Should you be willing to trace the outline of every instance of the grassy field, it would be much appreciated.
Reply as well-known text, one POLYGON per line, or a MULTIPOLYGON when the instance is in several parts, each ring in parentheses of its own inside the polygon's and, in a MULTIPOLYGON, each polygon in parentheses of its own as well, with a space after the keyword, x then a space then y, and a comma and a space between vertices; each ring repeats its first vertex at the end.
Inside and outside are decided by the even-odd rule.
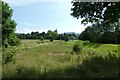
POLYGON ((9 53, 13 51, 15 51, 15 61, 14 61, 10 63, 3 64, 3 78, 41 78, 45 77, 52 78, 76 78, 104 78, 102 77, 109 78, 118 78, 119 68, 118 69, 120 61, 119 57, 120 51, 120 44, 103 44, 93 43, 85 41, 71 41, 67 42, 58 40, 52 42, 45 40, 46 41, 34 40, 21 40, 21 44, 18 46, 10 47, 5 50, 4 53, 9 53), (73 45, 77 43, 78 44, 82 44, 83 49, 82 50, 79 54, 71 54, 73 45))

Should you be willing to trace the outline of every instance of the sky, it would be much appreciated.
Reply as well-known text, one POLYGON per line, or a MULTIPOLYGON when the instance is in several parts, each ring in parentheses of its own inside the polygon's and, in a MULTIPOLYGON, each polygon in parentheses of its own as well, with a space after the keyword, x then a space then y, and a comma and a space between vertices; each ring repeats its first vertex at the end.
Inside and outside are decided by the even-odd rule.
POLYGON ((57 29, 58 33, 71 32, 81 33, 86 27, 87 26, 81 25, 81 19, 77 19, 70 15, 72 6, 71 1, 72 0, 3 0, 8 3, 13 10, 13 15, 12 19, 16 21, 17 25, 16 29, 16 33, 31 33, 33 31, 44 32, 42 31, 47 32, 49 30, 55 31, 53 30, 57 29))

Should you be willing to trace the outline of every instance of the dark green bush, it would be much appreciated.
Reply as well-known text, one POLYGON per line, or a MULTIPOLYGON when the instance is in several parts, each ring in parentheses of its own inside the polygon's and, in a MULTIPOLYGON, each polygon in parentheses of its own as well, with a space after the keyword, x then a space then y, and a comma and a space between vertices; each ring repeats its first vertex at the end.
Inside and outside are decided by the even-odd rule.
POLYGON ((77 43, 78 44, 73 45, 73 51, 71 52, 80 53, 82 50, 82 45, 81 45, 77 43))
POLYGON ((50 41, 53 42, 54 38, 53 36, 50 36, 50 41))

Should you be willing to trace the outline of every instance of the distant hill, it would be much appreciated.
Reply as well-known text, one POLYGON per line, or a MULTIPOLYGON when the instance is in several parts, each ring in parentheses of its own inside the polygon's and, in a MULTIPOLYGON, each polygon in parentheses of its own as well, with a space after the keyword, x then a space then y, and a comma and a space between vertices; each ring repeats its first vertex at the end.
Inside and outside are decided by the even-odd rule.
POLYGON ((71 34, 75 34, 75 32, 66 32, 64 33, 71 34))

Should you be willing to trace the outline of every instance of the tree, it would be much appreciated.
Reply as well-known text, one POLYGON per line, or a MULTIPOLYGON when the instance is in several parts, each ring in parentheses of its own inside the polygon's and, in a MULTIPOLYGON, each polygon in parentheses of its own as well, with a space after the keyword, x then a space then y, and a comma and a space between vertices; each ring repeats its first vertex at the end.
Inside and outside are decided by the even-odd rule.
POLYGON ((54 32, 58 33, 57 28, 54 32))
POLYGON ((113 38, 115 43, 120 43, 120 23, 116 23, 113 25, 115 30, 114 33, 114 38, 113 36, 112 40, 113 38))
POLYGON ((45 40, 45 34, 47 33, 43 32, 40 34, 45 40))
POLYGON ((16 36, 14 30, 15 32, 16 26, 17 25, 15 21, 11 19, 12 15, 13 15, 13 11, 7 3, 3 2, 2 3, 2 41, 3 47, 8 47, 4 45, 8 45, 6 44, 11 45, 17 42, 18 40, 16 36), (12 40, 11 41, 11 39, 12 39, 12 40))
POLYGON ((89 26, 85 29, 86 30, 82 32, 79 37, 80 40, 90 40, 90 35, 89 37, 90 30, 89 32, 90 28, 89 26))
POLYGON ((120 33, 120 23, 115 23, 111 25, 110 25, 108 29, 107 30, 107 31, 104 30, 105 26, 104 28, 103 25, 93 24, 95 25, 89 26, 84 30, 86 31, 84 31, 80 34, 80 38, 78 39, 84 40, 88 40, 92 42, 105 43, 109 43, 116 44, 120 43, 119 40, 120 42, 120 37, 119 39, 120 33))
POLYGON ((69 34, 64 33, 64 39, 65 41, 69 41, 69 34))
POLYGON ((52 34, 55 40, 57 39, 58 35, 57 28, 56 30, 52 32, 52 34))
POLYGON ((57 29, 54 31, 48 30, 47 34, 47 38, 50 39, 52 35, 53 39, 57 39, 58 35, 57 29))
POLYGON ((72 16, 77 18, 78 20, 79 16, 81 18, 85 18, 83 21, 82 19, 82 23, 86 22, 84 23, 92 22, 90 23, 99 22, 103 22, 107 23, 105 22, 110 23, 119 22, 120 14, 120 10, 119 5, 120 7, 120 2, 82 2, 75 0, 73 0, 72 3, 73 8, 71 9, 72 13, 71 14, 72 16))
POLYGON ((63 40, 64 35, 63 34, 59 34, 57 38, 57 40, 63 40))
POLYGON ((82 2, 74 0, 72 2, 73 8, 71 9, 72 13, 71 14, 72 16, 77 18, 78 20, 79 16, 81 18, 85 18, 82 22, 82 23, 87 22, 92 22, 90 23, 101 21, 99 20, 106 22, 112 23, 117 22, 119 22, 120 14, 120 10, 119 5, 120 7, 120 2, 82 2))
POLYGON ((48 38, 49 40, 52 35, 52 31, 50 30, 48 30, 46 36, 47 40, 48 38))
POLYGON ((83 24, 92 23, 92 26, 88 29, 87 29, 83 32, 81 33, 80 38, 80 39, 85 40, 89 40, 93 42, 110 43, 119 43, 119 38, 118 38, 120 33, 118 27, 116 26, 112 26, 116 24, 116 23, 120 23, 120 10, 119 5, 120 7, 120 1, 118 2, 82 2, 74 0, 72 2, 73 8, 70 10, 72 11, 71 15, 76 18, 79 19, 77 18, 82 18, 84 19, 80 22, 83 24))
POLYGON ((34 32, 31 32, 31 39, 36 39, 41 38, 38 36, 40 36, 38 31, 34 32))
POLYGON ((54 38, 51 34, 49 39, 52 43, 54 39, 54 38))

